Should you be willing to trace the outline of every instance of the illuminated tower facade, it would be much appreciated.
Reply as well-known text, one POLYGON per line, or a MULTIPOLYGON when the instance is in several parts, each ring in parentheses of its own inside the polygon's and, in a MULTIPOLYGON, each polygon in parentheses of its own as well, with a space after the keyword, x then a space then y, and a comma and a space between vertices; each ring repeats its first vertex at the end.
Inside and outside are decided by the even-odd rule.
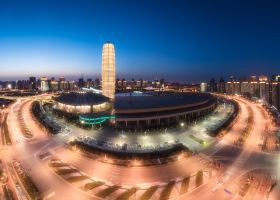
POLYGON ((103 45, 102 56, 102 94, 105 96, 111 98, 109 99, 114 99, 115 97, 115 80, 116 75, 115 70, 116 70, 115 63, 115 52, 113 43, 107 42, 103 45))

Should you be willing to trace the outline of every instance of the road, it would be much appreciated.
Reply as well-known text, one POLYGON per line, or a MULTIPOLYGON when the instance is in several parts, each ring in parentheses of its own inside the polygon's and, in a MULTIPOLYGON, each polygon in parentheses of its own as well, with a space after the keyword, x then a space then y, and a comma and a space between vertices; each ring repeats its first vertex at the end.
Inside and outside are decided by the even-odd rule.
MULTIPOLYGON (((270 119, 261 106, 241 97, 233 97, 238 103, 240 107, 240 112, 233 126, 223 138, 219 139, 212 139, 211 145, 201 150, 201 155, 205 156, 206 160, 201 159, 198 155, 190 158, 181 160, 163 165, 147 167, 125 167, 101 162, 87 158, 78 153, 71 151, 65 147, 64 141, 59 137, 49 137, 34 120, 30 112, 32 100, 28 99, 19 100, 7 111, 8 117, 7 122, 13 144, 2 149, 1 156, 6 163, 12 162, 14 158, 20 162, 39 188, 45 198, 52 199, 99 199, 89 194, 82 191, 66 182, 51 171, 46 160, 41 161, 38 157, 39 154, 49 151, 62 159, 66 162, 78 168, 91 176, 114 184, 131 185, 151 184, 158 182, 168 182, 174 179, 190 175, 203 168, 207 159, 214 159, 224 164, 225 170, 219 176, 214 178, 200 187, 186 194, 173 198, 182 200, 189 199, 232 199, 237 198, 238 194, 234 193, 230 195, 224 191, 227 188, 236 188, 238 184, 238 180, 247 172, 255 169, 266 169, 270 171, 273 176, 280 177, 280 155, 276 153, 263 152, 260 147, 263 142, 264 136, 267 132, 266 127, 270 127, 270 119), (243 146, 238 147, 234 144, 248 124, 249 112, 252 109, 253 117, 253 122, 250 134, 243 146), (18 120, 18 112, 21 107, 23 115, 28 127, 33 134, 33 138, 29 139, 24 138, 19 127, 18 120)), ((277 199, 278 191, 278 185, 271 195, 269 199, 277 199)), ((180 135, 181 139, 185 135, 180 135)))
POLYGON ((23 102, 19 101, 11 107, 9 114, 8 123, 8 127, 10 131, 13 143, 12 145, 4 147, 6 148, 1 151, 1 158, 4 162, 9 163, 15 160, 19 161, 27 172, 32 178, 34 182, 41 192, 43 197, 52 197, 48 199, 55 199, 59 200, 64 199, 97 199, 99 198, 94 198, 90 195, 82 192, 71 185, 67 183, 55 175, 49 168, 47 162, 41 162, 37 156, 44 147, 55 145, 64 145, 59 143, 51 138, 47 137, 45 133, 41 129, 31 118, 30 107, 31 103, 29 100, 23 109, 24 117, 33 123, 28 123, 29 128, 31 128, 34 134, 34 138, 30 139, 26 139, 21 135, 20 130, 18 123, 17 117, 19 109, 22 105, 25 100, 23 102))
MULTIPOLYGON (((264 110, 257 104, 240 97, 235 97, 235 99, 241 106, 240 117, 233 128, 227 135, 224 140, 222 140, 214 146, 208 149, 205 153, 210 157, 214 157, 220 155, 227 157, 223 152, 230 152, 233 156, 233 160, 227 168, 223 175, 220 178, 220 185, 218 180, 213 180, 189 194, 177 199, 214 199, 233 199, 237 198, 238 194, 230 194, 225 191, 225 189, 238 187, 238 179, 247 172, 256 169, 264 169, 269 171, 272 176, 276 176, 279 180, 279 154, 270 154, 261 151, 259 144, 262 144, 262 135, 265 134, 265 127, 270 125, 268 120, 264 118, 267 115, 263 115, 264 110), (248 110, 243 105, 245 105, 252 109, 254 121, 251 133, 247 139, 245 145, 241 149, 235 147, 233 140, 229 140, 228 138, 236 138, 240 133, 244 123, 245 118, 248 116, 248 110), (217 146, 219 147, 217 152, 217 146)), ((271 195, 270 199, 279 199, 272 195, 271 195)), ((263 193, 261 200, 266 196, 263 193)))

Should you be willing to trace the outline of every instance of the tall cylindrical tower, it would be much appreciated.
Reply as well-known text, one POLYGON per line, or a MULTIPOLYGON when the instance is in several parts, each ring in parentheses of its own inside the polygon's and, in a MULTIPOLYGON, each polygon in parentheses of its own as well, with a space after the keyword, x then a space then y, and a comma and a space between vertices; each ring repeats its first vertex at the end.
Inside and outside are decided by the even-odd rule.
POLYGON ((115 52, 113 43, 107 42, 103 45, 102 56, 102 94, 105 96, 111 98, 109 99, 114 99, 115 97, 115 80, 116 75, 115 70, 116 70, 115 63, 115 52))

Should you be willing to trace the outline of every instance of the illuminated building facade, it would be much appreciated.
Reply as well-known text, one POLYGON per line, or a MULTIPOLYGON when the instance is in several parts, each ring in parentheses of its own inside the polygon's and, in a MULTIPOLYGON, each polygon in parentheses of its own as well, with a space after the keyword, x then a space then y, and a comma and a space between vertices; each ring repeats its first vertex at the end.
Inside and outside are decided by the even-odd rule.
POLYGON ((115 81, 116 77, 115 70, 116 69, 115 64, 115 54, 114 45, 111 43, 110 42, 106 42, 103 46, 102 57, 102 94, 107 97, 111 99, 114 99, 115 97, 115 81))
POLYGON ((49 89, 49 85, 48 78, 46 77, 41 77, 40 82, 41 82, 40 86, 41 84, 41 91, 44 92, 49 91, 50 87, 49 89))
POLYGON ((229 81, 231 82, 227 82, 225 86, 226 93, 229 94, 240 94, 241 88, 240 82, 234 81, 229 81))
POLYGON ((201 83, 200 86, 200 91, 203 92, 207 92, 207 83, 201 83))
POLYGON ((280 108, 280 82, 272 82, 271 87, 272 92, 271 93, 271 105, 275 107, 275 108, 279 110, 280 108))
POLYGON ((59 96, 55 98, 55 109, 68 113, 70 113, 74 115, 77 114, 81 114, 98 113, 106 111, 110 109, 111 107, 111 103, 110 103, 108 98, 99 94, 94 93, 90 92, 72 92, 68 93, 64 93, 59 96))
POLYGON ((50 89, 53 93, 54 92, 59 90, 59 82, 54 80, 50 81, 50 89))
POLYGON ((268 81, 268 77, 264 75, 260 75, 259 77, 259 81, 262 82, 267 82, 268 81))
POLYGON ((141 93, 133 96, 129 95, 117 95, 114 102, 115 116, 115 125, 118 130, 148 130, 166 127, 170 126, 175 125, 181 122, 190 122, 205 116, 210 113, 216 108, 217 104, 216 98, 210 94, 206 93, 196 93, 190 92, 182 93, 178 94, 177 92, 162 92, 160 97, 157 95, 151 95, 151 93, 141 93))

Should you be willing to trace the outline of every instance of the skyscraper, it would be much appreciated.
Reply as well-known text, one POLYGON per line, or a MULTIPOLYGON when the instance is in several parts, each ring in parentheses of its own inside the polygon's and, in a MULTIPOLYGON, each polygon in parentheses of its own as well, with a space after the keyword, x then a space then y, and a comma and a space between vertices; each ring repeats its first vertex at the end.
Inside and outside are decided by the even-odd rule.
POLYGON ((33 91, 35 91, 37 86, 36 85, 36 77, 29 77, 29 81, 30 87, 29 85, 30 88, 29 89, 33 91))
POLYGON ((226 92, 225 87, 225 82, 223 78, 220 78, 220 79, 217 86, 218 86, 218 92, 221 93, 225 93, 226 92))
POLYGON ((112 99, 114 99, 115 95, 115 81, 116 77, 115 70, 115 52, 113 43, 107 42, 103 45, 102 58, 102 94, 112 99))
POLYGON ((41 87, 41 91, 43 92, 45 92, 49 91, 49 85, 48 78, 46 77, 41 77, 40 79, 41 85, 40 83, 41 87))
POLYGON ((207 89, 211 92, 216 92, 217 90, 217 84, 214 78, 211 78, 209 84, 209 88, 207 89))
POLYGON ((203 92, 207 92, 207 83, 204 83, 204 82, 200 84, 200 91, 203 92))

